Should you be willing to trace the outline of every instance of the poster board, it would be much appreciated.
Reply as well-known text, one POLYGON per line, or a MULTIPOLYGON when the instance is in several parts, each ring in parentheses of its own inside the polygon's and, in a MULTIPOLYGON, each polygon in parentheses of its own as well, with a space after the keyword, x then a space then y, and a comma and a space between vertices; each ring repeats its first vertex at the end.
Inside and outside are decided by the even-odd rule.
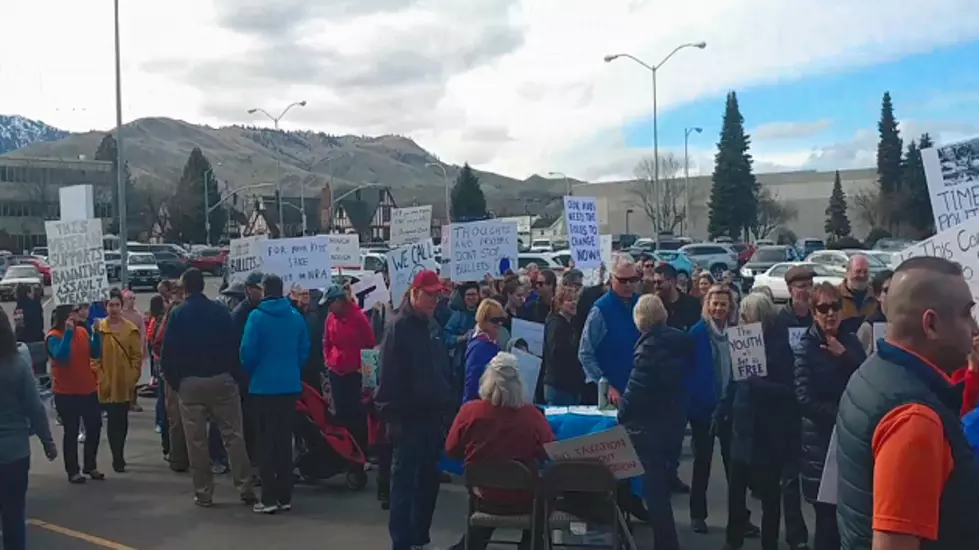
POLYGON ((332 282, 331 269, 331 258, 329 241, 325 235, 318 235, 283 239, 267 240, 260 243, 263 272, 279 275, 287 289, 296 284, 306 288, 316 288, 329 286, 332 282))
POLYGON ((885 339, 886 337, 886 322, 877 322, 872 324, 872 351, 876 352, 878 340, 885 339))
POLYGON ((360 249, 359 236, 356 234, 342 234, 335 233, 325 235, 328 242, 329 252, 329 260, 332 268, 349 269, 361 269, 362 261, 360 249))
POLYGON ((420 241, 431 236, 432 205, 392 209, 389 246, 396 247, 420 241))
POLYGON ((513 349, 512 352, 517 359, 517 368, 522 382, 524 399, 528 403, 533 403, 539 377, 541 373, 542 359, 539 357, 523 351, 519 349, 513 349))
POLYGON ((357 301, 358 305, 364 312, 368 312, 378 303, 390 302, 390 293, 384 281, 383 274, 377 273, 369 277, 366 277, 351 285, 351 292, 357 301))
POLYGON ((544 448, 550 458, 554 460, 571 459, 598 459, 606 465, 617 479, 625 479, 641 475, 644 471, 631 440, 624 427, 620 425, 608 430, 573 438, 545 444, 544 448))
POLYGON ((102 225, 100 219, 86 219, 70 221, 45 221, 45 228, 48 246, 48 262, 51 268, 52 287, 55 305, 72 305, 104 301, 108 296, 109 288, 104 253, 102 225))
POLYGON ((957 226, 979 215, 979 137, 942 146, 921 149, 921 155, 934 217, 936 230, 940 232, 957 226))
POLYGON ((789 327, 788 330, 789 337, 789 341, 790 345, 795 352, 802 347, 802 338, 805 333, 810 329, 806 327, 789 327))
MULTIPOLYGON (((518 268, 518 235, 516 223, 496 220, 451 224, 450 229, 451 251, 451 263, 447 266, 452 280, 456 282, 482 281, 487 273, 500 278, 509 268, 516 272, 518 268)), ((443 255, 447 252, 443 249, 443 255)))
POLYGON ((767 364, 762 324, 757 322, 729 327, 725 330, 731 351, 732 365, 732 381, 742 381, 752 377, 762 377, 767 376, 767 364))
POLYGON ((545 325, 543 324, 516 318, 511 319, 511 342, 519 338, 524 339, 527 343, 529 352, 538 357, 543 357, 543 345, 545 325))
POLYGON ((423 270, 438 270, 438 265, 435 259, 434 248, 431 237, 422 241, 404 246, 388 252, 386 256, 393 303, 400 304, 402 298, 409 288, 415 276, 423 270))
POLYGON ((362 376, 362 387, 368 389, 373 389, 377 387, 378 383, 378 377, 380 350, 376 349, 366 349, 361 351, 361 367, 360 371, 362 376))
POLYGON ((264 234, 236 239, 232 239, 229 246, 229 252, 227 261, 228 279, 228 284, 243 283, 250 272, 262 269, 261 243, 268 239, 264 234))
MULTIPOLYGON (((613 251, 612 247, 613 241, 612 235, 600 235, 600 239, 601 261, 606 265, 606 274, 610 273, 613 251)), ((605 282, 601 280, 600 273, 601 269, 600 268, 583 269, 583 282, 584 286, 594 286, 605 282)))
POLYGON ((571 254, 577 268, 582 269, 588 269, 599 268, 602 261, 599 228, 596 199, 592 197, 564 196, 564 203, 565 219, 571 254))

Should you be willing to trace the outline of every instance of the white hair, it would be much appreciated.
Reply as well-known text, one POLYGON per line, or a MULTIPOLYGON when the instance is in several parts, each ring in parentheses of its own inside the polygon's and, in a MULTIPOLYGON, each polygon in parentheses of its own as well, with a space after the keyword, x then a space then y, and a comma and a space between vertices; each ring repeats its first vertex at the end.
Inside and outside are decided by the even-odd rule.
POLYGON ((852 266, 858 259, 862 259, 865 261, 870 262, 867 256, 863 254, 853 254, 853 255, 849 257, 846 265, 846 269, 849 270, 852 266))
POLYGON ((622 252, 613 254, 609 272, 613 274, 619 272, 620 269, 629 268, 635 268, 635 261, 630 254, 622 252))
POLYGON ((515 355, 505 352, 499 352, 489 363, 480 379, 479 390, 480 398, 497 407, 518 408, 525 404, 523 385, 517 366, 517 359, 515 355))
POLYGON ((766 326, 773 321, 777 313, 774 303, 764 292, 752 292, 743 298, 740 304, 740 316, 743 323, 752 323, 759 322, 766 326))
POLYGON ((654 294, 645 294, 640 297, 635 306, 633 312, 633 320, 638 330, 643 333, 647 332, 657 325, 665 323, 668 317, 668 314, 660 298, 654 294))

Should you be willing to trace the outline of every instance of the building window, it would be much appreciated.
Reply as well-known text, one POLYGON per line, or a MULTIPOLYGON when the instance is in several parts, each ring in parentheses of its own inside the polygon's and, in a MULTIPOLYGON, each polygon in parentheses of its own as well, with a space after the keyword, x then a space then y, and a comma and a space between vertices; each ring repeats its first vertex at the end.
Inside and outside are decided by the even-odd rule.
POLYGON ((391 206, 382 206, 382 223, 389 224, 391 220, 391 206))

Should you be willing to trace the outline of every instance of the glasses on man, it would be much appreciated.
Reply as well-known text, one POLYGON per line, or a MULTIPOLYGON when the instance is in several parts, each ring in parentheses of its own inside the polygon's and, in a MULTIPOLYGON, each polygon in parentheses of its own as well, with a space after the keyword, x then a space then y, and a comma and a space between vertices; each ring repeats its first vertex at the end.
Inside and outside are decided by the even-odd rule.
POLYGON ((842 308, 842 303, 838 302, 826 303, 820 303, 815 306, 816 311, 822 314, 828 314, 832 312, 839 312, 842 308))
POLYGON ((615 279, 621 283, 628 284, 634 284, 640 282, 641 278, 639 276, 627 277, 623 277, 615 276, 615 279))

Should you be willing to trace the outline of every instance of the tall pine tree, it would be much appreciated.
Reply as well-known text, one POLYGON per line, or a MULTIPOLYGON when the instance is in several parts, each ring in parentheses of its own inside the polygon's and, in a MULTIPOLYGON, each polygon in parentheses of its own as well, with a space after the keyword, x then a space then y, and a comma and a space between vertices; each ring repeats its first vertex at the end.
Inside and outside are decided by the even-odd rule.
POLYGON ((892 234, 897 234, 901 216, 902 163, 903 145, 889 92, 885 92, 882 99, 881 116, 878 124, 879 140, 877 152, 877 171, 879 190, 879 198, 883 217, 892 234))
POLYGON ((825 211, 826 217, 824 228, 829 240, 834 241, 850 236, 851 230, 851 225, 847 213, 847 203, 845 194, 842 187, 839 171, 836 171, 833 187, 829 203, 825 211))
POLYGON ((909 144, 905 155, 902 176, 902 185, 907 195, 906 217, 914 229, 920 234, 916 236, 921 237, 934 232, 934 221, 931 201, 920 150, 935 146, 929 134, 925 133, 920 138, 920 143, 916 144, 913 140, 909 144))
POLYGON ((746 238, 750 228, 754 226, 757 218, 757 206, 760 187, 752 172, 752 158, 749 153, 750 139, 744 130, 744 121, 739 109, 736 93, 732 91, 727 95, 726 106, 715 161, 709 205, 709 218, 708 231, 711 237, 725 235, 735 239, 746 238))
POLYGON ((451 221, 460 222, 485 219, 487 215, 486 200, 480 185, 478 176, 473 171, 467 162, 461 170, 452 189, 450 198, 451 206, 451 221))
MULTIPOLYGON (((190 153, 169 208, 170 220, 170 238, 182 243, 206 243, 206 229, 204 205, 204 193, 207 188, 207 204, 212 209, 221 199, 217 180, 214 175, 211 164, 199 148, 195 147, 190 153)), ((227 211, 222 208, 214 208, 210 215, 210 230, 211 242, 216 242, 224 232, 227 219, 227 211)))

